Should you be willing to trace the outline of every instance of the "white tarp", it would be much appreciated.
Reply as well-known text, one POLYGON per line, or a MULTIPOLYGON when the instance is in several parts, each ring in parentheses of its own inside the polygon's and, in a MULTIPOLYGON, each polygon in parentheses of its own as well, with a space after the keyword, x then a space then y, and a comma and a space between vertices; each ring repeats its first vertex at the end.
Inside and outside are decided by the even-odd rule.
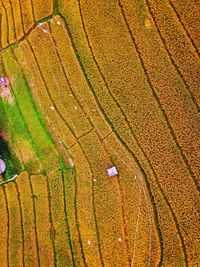
POLYGON ((6 167, 6 166, 5 162, 1 159, 0 160, 0 174, 1 174, 5 171, 6 167))
POLYGON ((108 174, 109 176, 113 176, 118 174, 118 172, 115 166, 110 167, 112 168, 107 169, 108 174))

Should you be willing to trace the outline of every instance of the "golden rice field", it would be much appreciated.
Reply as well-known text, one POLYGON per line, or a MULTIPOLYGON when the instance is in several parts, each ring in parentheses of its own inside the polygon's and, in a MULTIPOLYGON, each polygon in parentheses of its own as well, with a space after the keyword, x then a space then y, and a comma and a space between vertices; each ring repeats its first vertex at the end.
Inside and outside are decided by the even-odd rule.
POLYGON ((6 167, 4 172, 0 163, 0 267, 148 267, 191 267, 200 266, 200 73, 200 25, 199 21, 200 7, 198 1, 181 0, 142 0, 138 1, 120 0, 0 0, 0 159, 5 161, 6 167), (117 173, 113 176, 108 176, 108 169, 115 166, 117 173))

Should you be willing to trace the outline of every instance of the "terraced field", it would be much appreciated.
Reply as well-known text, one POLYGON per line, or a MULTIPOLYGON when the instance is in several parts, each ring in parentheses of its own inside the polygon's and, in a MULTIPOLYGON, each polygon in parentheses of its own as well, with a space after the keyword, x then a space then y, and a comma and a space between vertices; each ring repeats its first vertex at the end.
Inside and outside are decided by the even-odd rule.
POLYGON ((200 91, 199 22, 197 18, 200 11, 200 6, 197 1, 161 0, 142 0, 138 1, 118 0, 103 1, 63 0, 0 0, 0 158, 6 162, 6 170, 0 177, 0 267, 43 267, 52 266, 135 267, 164 266, 169 267, 200 266, 200 199, 199 195, 200 177, 200 91), (113 166, 117 169, 117 175, 108 176, 108 169, 113 166))

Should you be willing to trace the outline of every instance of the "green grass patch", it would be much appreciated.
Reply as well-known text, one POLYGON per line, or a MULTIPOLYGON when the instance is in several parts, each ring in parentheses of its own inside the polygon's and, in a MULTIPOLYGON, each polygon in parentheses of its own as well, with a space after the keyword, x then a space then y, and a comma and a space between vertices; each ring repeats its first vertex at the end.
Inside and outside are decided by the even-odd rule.
POLYGON ((64 164, 62 158, 54 146, 52 139, 45 126, 35 104, 31 94, 29 85, 22 72, 11 50, 10 50, 2 55, 2 60, 6 75, 10 79, 11 85, 11 92, 14 97, 14 101, 10 104, 7 100, 1 100, 0 111, 4 109, 7 117, 0 117, 0 119, 3 123, 2 127, 10 137, 10 145, 17 143, 25 161, 24 168, 31 173, 38 172, 43 173, 47 173, 59 167, 64 168, 64 164))

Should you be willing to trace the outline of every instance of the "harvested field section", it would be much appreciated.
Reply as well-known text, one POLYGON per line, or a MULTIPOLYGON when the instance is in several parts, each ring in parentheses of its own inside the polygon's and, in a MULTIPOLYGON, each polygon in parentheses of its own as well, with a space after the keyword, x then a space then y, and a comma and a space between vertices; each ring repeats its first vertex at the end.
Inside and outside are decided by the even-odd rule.
POLYGON ((7 245, 8 235, 8 221, 7 204, 6 202, 4 188, 2 187, 0 187, 0 225, 1 230, 0 239, 0 259, 1 265, 2 267, 6 267, 8 262, 7 257, 8 249, 7 245))
POLYGON ((23 37, 24 34, 23 29, 21 13, 21 9, 20 2, 19 0, 11 0, 11 1, 13 8, 14 22, 15 26, 16 38, 18 40, 23 37))
POLYGON ((45 176, 41 175, 32 175, 31 177, 31 181, 33 192, 33 199, 35 204, 36 212, 36 228, 38 239, 39 252, 40 266, 54 266, 54 253, 53 244, 52 240, 54 239, 54 230, 50 222, 50 214, 48 196, 47 183, 47 179, 45 176))
POLYGON ((48 177, 49 185, 49 190, 51 205, 52 218, 53 226, 53 234, 55 242, 56 258, 56 262, 57 266, 72 266, 72 252, 70 246, 70 244, 71 240, 69 239, 70 235, 69 231, 68 224, 65 212, 65 205, 64 201, 63 188, 62 174, 61 172, 57 172, 48 177))
POLYGON ((16 34, 15 30, 14 17, 13 8, 10 1, 6 0, 1 0, 1 2, 6 13, 8 25, 7 26, 9 30, 8 33, 8 40, 9 44, 14 43, 16 40, 16 34))
POLYGON ((21 213, 16 187, 15 183, 9 183, 6 187, 5 189, 7 197, 8 202, 9 220, 9 244, 8 253, 9 257, 8 262, 10 263, 9 265, 15 267, 13 266, 19 267, 23 266, 23 231, 21 217, 20 213, 21 213))
POLYGON ((91 166, 93 174, 94 184, 94 205, 96 208, 96 217, 99 236, 100 248, 101 246, 103 261, 106 263, 104 264, 109 266, 113 264, 117 266, 128 266, 128 252, 126 249, 125 242, 120 242, 121 239, 124 240, 124 232, 122 214, 119 189, 117 180, 114 176, 111 180, 107 173, 107 168, 111 167, 112 164, 97 135, 94 131, 85 136, 80 139, 81 144, 91 166), (98 156, 96 155, 96 151, 98 151, 98 156))
POLYGON ((183 77, 196 102, 199 108, 200 106, 200 88, 199 90, 200 76, 199 68, 200 60, 199 55, 194 48, 192 43, 185 32, 172 8, 167 1, 163 1, 151 1, 147 0, 146 3, 151 13, 151 15, 156 25, 158 31, 162 40, 165 45, 165 49, 170 55, 174 64, 178 70, 179 75, 183 77))
POLYGON ((23 221, 24 243, 24 262, 29 266, 39 266, 38 258, 37 245, 36 227, 35 223, 34 204, 33 206, 34 197, 32 194, 30 184, 30 178, 28 172, 24 172, 18 177, 17 182, 17 186, 19 191, 21 202, 21 209, 23 221))
POLYGON ((152 89, 159 100, 161 106, 165 111, 169 121, 170 125, 174 132, 176 138, 182 150, 182 154, 187 158, 191 171, 195 181, 200 175, 200 171, 198 167, 198 163, 200 159, 200 156, 198 152, 200 144, 200 134, 199 115, 195 105, 187 88, 171 63, 170 59, 167 54, 154 24, 152 20, 149 19, 149 13, 145 9, 145 1, 140 3, 140 7, 142 5, 144 12, 141 14, 137 11, 139 8, 137 4, 129 4, 125 1, 122 1, 122 10, 124 17, 127 21, 127 25, 131 32, 133 40, 133 47, 135 43, 143 61, 146 71, 146 73, 152 86, 152 89), (146 22, 150 23, 148 27, 146 22))
POLYGON ((84 256, 84 262, 89 266, 101 266, 100 251, 98 236, 98 229, 96 229, 96 218, 95 209, 93 201, 93 181, 94 177, 92 171, 82 148, 77 144, 70 149, 70 153, 74 159, 74 163, 76 167, 75 178, 74 176, 75 182, 74 184, 75 188, 75 198, 76 220, 77 226, 78 226, 80 242, 82 247, 82 253, 84 256))
POLYGON ((53 13, 53 0, 44 1, 42 0, 32 0, 33 12, 35 20, 37 21, 41 19, 52 15, 53 13))

